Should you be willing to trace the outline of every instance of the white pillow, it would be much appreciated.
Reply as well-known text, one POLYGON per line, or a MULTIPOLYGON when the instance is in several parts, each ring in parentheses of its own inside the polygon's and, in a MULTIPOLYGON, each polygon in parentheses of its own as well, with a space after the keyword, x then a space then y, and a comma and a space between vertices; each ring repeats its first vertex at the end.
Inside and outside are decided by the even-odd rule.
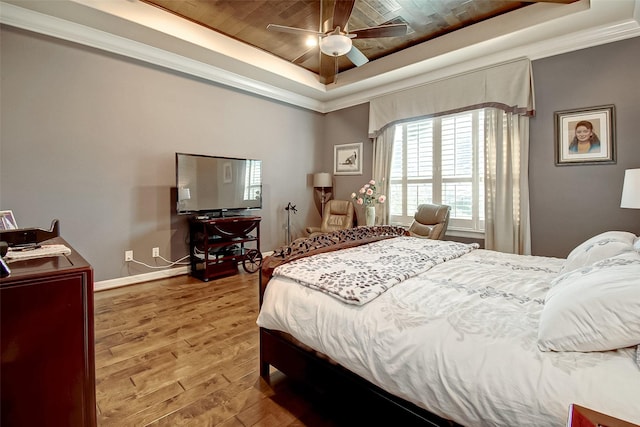
POLYGON ((640 344, 640 254, 633 251, 602 260, 590 266, 563 274, 554 279, 545 299, 545 304, 540 317, 538 335, 538 348, 543 351, 606 351, 640 344))
POLYGON ((622 231, 608 231, 592 237, 579 245, 570 252, 560 272, 561 273, 566 273, 576 269, 590 265, 600 260, 618 255, 625 252, 633 250, 636 237, 633 233, 622 231))
POLYGON ((633 245, 633 249, 637 252, 640 252, 640 236, 638 236, 634 241, 633 245))

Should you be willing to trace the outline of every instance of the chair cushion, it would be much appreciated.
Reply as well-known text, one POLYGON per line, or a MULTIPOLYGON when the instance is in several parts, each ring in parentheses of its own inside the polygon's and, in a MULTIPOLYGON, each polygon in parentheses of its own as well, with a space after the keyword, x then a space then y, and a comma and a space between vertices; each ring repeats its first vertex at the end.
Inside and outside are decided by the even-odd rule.
POLYGON ((435 224, 440 223, 445 221, 449 208, 448 206, 432 205, 424 204, 426 205, 420 205, 417 211, 414 216, 414 219, 418 222, 424 224, 435 224))
POLYGON ((448 205, 426 204, 420 204, 414 216, 414 220, 409 228, 409 232, 414 236, 435 239, 442 239, 446 231, 448 224, 450 208, 448 205))
POLYGON ((332 199, 327 202, 324 207, 324 211, 321 225, 319 229, 308 227, 307 230, 310 234, 325 233, 353 227, 354 209, 352 202, 347 200, 338 200, 332 199))
POLYGON ((414 221, 411 225, 409 229, 410 233, 415 234, 421 237, 428 237, 432 232, 435 226, 431 225, 422 224, 416 221, 414 221))

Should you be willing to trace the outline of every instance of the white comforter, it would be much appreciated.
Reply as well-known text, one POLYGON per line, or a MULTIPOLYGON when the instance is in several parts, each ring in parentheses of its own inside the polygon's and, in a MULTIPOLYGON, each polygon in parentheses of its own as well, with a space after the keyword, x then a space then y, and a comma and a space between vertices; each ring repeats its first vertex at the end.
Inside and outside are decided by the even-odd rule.
POLYGON ((574 403, 640 424, 640 368, 634 363, 635 349, 590 353, 539 351, 536 344, 538 321, 550 280, 558 274, 564 260, 544 257, 526 257, 483 250, 476 250, 457 259, 448 261, 397 285, 364 306, 354 306, 283 277, 274 277, 267 287, 258 321, 260 327, 287 332, 311 347, 327 355, 345 367, 384 389, 434 413, 467 426, 565 426, 569 404, 574 403))

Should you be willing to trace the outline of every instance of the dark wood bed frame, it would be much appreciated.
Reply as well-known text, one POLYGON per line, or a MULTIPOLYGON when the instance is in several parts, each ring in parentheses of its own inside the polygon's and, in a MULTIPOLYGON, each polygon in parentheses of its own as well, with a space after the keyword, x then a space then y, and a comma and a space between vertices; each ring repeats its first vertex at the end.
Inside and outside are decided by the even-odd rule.
MULTIPOLYGON (((406 425, 418 425, 444 427, 458 426, 458 424, 435 415, 405 400, 391 394, 334 362, 327 357, 297 342, 293 337, 281 332, 260 328, 260 375, 268 384, 270 380, 270 365, 290 378, 324 390, 350 390, 357 393, 373 403, 383 403, 397 409, 408 421, 406 425)), ((275 251, 273 255, 264 259, 260 277, 260 307, 262 304, 264 293, 275 267, 280 264, 304 257, 324 252, 356 246, 401 235, 407 235, 406 230, 399 227, 383 226, 358 227, 350 231, 344 230, 306 239, 298 239, 291 244, 275 251)))

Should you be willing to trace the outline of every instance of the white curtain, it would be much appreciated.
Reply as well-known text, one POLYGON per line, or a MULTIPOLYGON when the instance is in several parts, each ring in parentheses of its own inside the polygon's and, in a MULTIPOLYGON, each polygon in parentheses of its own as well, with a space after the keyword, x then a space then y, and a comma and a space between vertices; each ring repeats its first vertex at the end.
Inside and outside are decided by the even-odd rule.
MULTIPOLYGON (((482 108, 488 111, 486 118, 485 210, 486 248, 513 253, 530 254, 529 192, 528 187, 528 116, 533 114, 535 107, 532 70, 530 60, 523 58, 432 81, 409 89, 383 95, 370 101, 369 136, 375 138, 373 171, 377 181, 385 177, 388 182, 393 136, 387 134, 396 124, 424 117, 429 117, 482 108)), ((389 216, 388 207, 384 205, 384 210, 377 213, 387 224, 389 216)))
POLYGON ((529 127, 529 118, 489 107, 485 113, 485 248, 510 253, 531 254, 528 177, 529 127))
MULTIPOLYGON (((394 127, 392 126, 387 128, 374 139, 373 146, 373 177, 377 182, 377 187, 380 193, 388 196, 390 191, 389 182, 390 172, 392 159, 394 135, 394 127)), ((376 222, 379 224, 389 224, 389 214, 388 203, 376 204, 376 222)))

